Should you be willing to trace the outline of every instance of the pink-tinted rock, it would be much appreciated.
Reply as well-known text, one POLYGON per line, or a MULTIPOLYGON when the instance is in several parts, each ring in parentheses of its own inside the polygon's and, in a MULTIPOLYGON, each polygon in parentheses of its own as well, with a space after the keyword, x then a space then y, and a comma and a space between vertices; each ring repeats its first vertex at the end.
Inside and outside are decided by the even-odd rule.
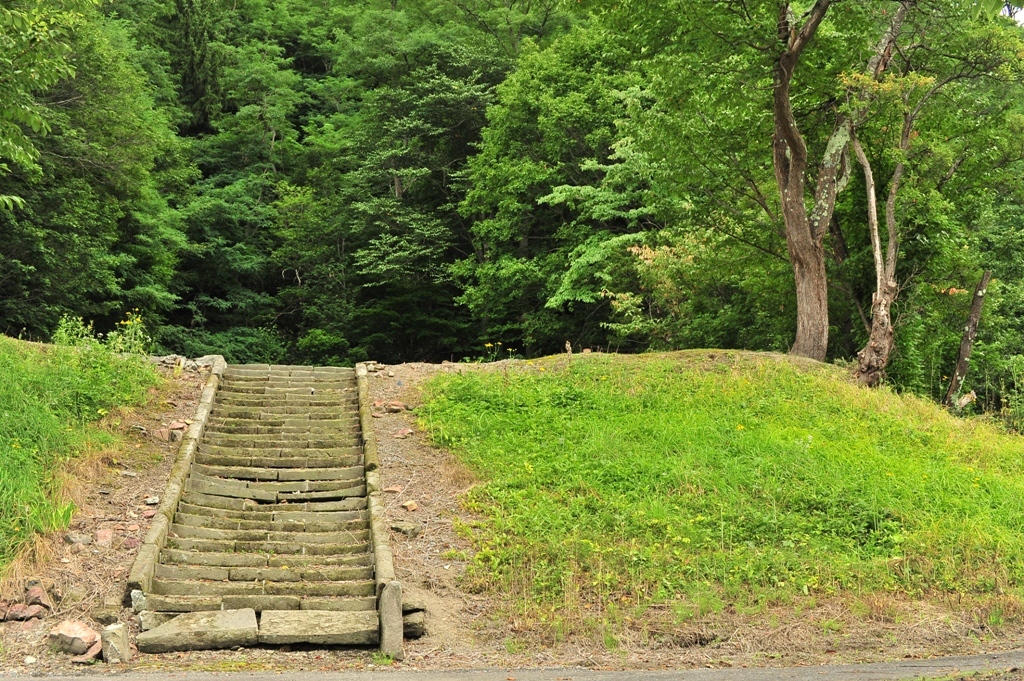
POLYGON ((101 640, 100 634, 83 622, 72 620, 65 620, 52 628, 49 635, 49 641, 50 645, 60 651, 74 655, 84 655, 101 640))
POLYGON ((97 546, 104 547, 109 547, 112 545, 113 537, 113 530, 109 529, 98 529, 95 534, 96 542, 97 546))
POLYGON ((41 586, 33 586, 26 589, 25 600, 26 605, 39 605, 44 607, 49 610, 52 610, 52 605, 46 592, 41 586))
POLYGON ((122 544, 122 547, 126 549, 132 549, 136 548, 142 544, 141 540, 135 537, 127 537, 122 544))
POLYGON ((93 645, 83 654, 71 658, 71 662, 77 664, 89 664, 98 661, 102 653, 102 642, 99 641, 93 645))

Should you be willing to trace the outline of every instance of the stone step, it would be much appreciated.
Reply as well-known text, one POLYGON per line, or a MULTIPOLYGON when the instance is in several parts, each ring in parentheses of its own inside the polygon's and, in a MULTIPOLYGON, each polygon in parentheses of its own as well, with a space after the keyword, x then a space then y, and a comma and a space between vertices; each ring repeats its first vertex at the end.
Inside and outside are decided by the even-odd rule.
POLYGON ((273 373, 264 371, 227 371, 223 377, 223 381, 243 382, 285 381, 298 380, 351 381, 355 379, 354 370, 347 372, 330 373, 314 372, 310 375, 291 375, 291 372, 277 372, 273 373))
POLYGON ((356 388, 353 382, 290 382, 282 384, 244 383, 233 383, 229 381, 224 381, 218 387, 218 396, 252 395, 277 396, 302 395, 315 396, 319 395, 345 397, 352 399, 355 395, 356 388))
MULTIPOLYGON (((235 496, 242 491, 283 493, 304 492, 337 491, 364 486, 364 468, 354 467, 338 470, 348 471, 343 478, 337 478, 333 480, 257 481, 251 481, 206 475, 194 467, 186 483, 186 489, 203 493, 225 496, 235 496), (223 493, 216 491, 202 491, 198 486, 202 486, 210 490, 217 487, 225 488, 223 493)), ((277 501, 276 497, 264 499, 260 496, 244 497, 256 500, 277 501)), ((307 469, 329 471, 334 469, 307 469)))
POLYGON ((178 507, 177 512, 190 515, 241 520, 261 520, 269 522, 345 522, 365 516, 365 511, 367 503, 365 498, 353 498, 351 510, 322 512, 288 511, 237 510, 214 508, 190 504, 183 500, 178 507))
POLYGON ((296 554, 310 556, 332 556, 348 554, 362 554, 370 550, 368 533, 364 533, 363 539, 356 538, 348 543, 314 544, 304 544, 300 542, 260 541, 240 541, 186 538, 173 536, 167 538, 167 548, 185 551, 228 553, 245 553, 296 554))
POLYGON ((333 597, 367 597, 375 595, 376 583, 372 579, 356 580, 344 582, 285 582, 269 581, 247 582, 180 580, 155 577, 152 581, 151 593, 158 595, 181 596, 192 596, 271 595, 302 596, 333 597))
POLYGON ((261 418, 255 418, 228 416, 211 416, 207 422, 207 427, 214 427, 251 426, 264 428, 281 427, 326 427, 345 428, 359 424, 359 415, 354 411, 346 415, 332 414, 322 414, 323 418, 312 419, 305 415, 277 415, 272 417, 266 414, 261 414, 261 418))
POLYGON ((236 393, 229 394, 218 394, 214 405, 238 408, 258 409, 268 411, 278 408, 295 406, 306 407, 348 407, 358 408, 357 400, 346 395, 344 397, 325 395, 292 394, 288 395, 259 395, 236 393))
POLYGON ((313 434, 342 434, 359 431, 360 421, 356 415, 345 419, 297 420, 286 423, 280 423, 246 420, 242 421, 236 420, 231 423, 208 423, 204 432, 219 435, 272 435, 313 434))
POLYGON ((352 432, 330 436, 323 434, 244 435, 235 435, 207 433, 202 440, 207 444, 213 446, 246 449, 260 448, 265 449, 333 449, 345 447, 355 447, 361 444, 359 433, 352 432))
POLYGON ((366 493, 366 486, 358 481, 347 481, 343 483, 325 482, 315 483, 311 482, 301 483, 274 483, 281 485, 288 485, 291 489, 280 490, 261 488, 255 486, 269 483, 251 483, 247 486, 241 481, 229 481, 216 478, 208 478, 202 479, 190 478, 186 483, 185 491, 210 496, 217 496, 257 502, 280 503, 296 503, 333 501, 356 497, 364 497, 366 493))
MULTIPOLYGON (((262 481, 271 482, 331 481, 358 480, 363 478, 365 470, 362 466, 302 468, 258 468, 242 466, 229 466, 194 463, 192 467, 192 474, 225 479, 262 481)), ((282 491, 321 491, 313 488, 276 485, 256 485, 262 488, 273 488, 282 491)))
POLYGON ((246 595, 180 596, 148 594, 146 600, 147 609, 157 612, 194 612, 228 610, 246 608, 251 608, 259 612, 266 610, 306 610, 344 612, 375 611, 376 605, 375 598, 359 597, 345 598, 288 596, 246 595))
MULTIPOLYGON (((363 458, 361 454, 355 454, 344 456, 300 456, 292 457, 270 456, 254 456, 223 454, 212 454, 205 452, 200 450, 195 456, 194 463, 210 466, 247 467, 258 468, 301 469, 327 468, 357 466, 363 465, 363 458)), ((232 452, 245 451, 228 449, 227 451, 232 452)))
MULTIPOLYGON (((365 527, 325 532, 304 532, 258 529, 220 529, 187 525, 174 522, 170 525, 169 536, 181 539, 197 539, 243 543, 263 542, 282 543, 293 543, 300 546, 318 544, 353 544, 368 541, 369 533, 365 527)), ((297 550, 290 553, 300 553, 297 550)))
POLYGON ((362 646, 375 645, 379 642, 379 623, 375 613, 359 612, 338 612, 266 611, 262 612, 259 630, 259 643, 266 645, 281 645, 303 643, 323 645, 358 645, 362 646))
POLYGON ((315 420, 337 418, 358 414, 358 409, 356 405, 331 405, 310 407, 294 406, 282 406, 270 408, 237 407, 214 404, 211 410, 211 418, 235 418, 256 420, 293 419, 304 419, 315 420))
POLYGON ((278 582, 348 582, 372 580, 374 575, 373 566, 328 567, 310 568, 256 566, 242 567, 179 565, 158 564, 155 570, 155 577, 162 580, 185 581, 278 582))
POLYGON ((281 511, 296 512, 300 511, 317 512, 328 512, 354 510, 365 508, 367 503, 365 495, 354 495, 336 500, 315 502, 296 503, 292 501, 285 503, 270 503, 262 504, 242 498, 234 498, 202 494, 186 491, 181 498, 184 503, 214 509, 241 511, 274 512, 281 511))
POLYGON ((197 453, 233 457, 250 457, 267 459, 273 457, 284 459, 296 459, 301 457, 325 459, 359 456, 363 455, 361 446, 354 444, 350 446, 332 446, 332 448, 314 448, 314 446, 288 446, 288 448, 255 448, 243 446, 218 446, 214 444, 204 444, 200 443, 197 453))
POLYGON ((371 553, 360 553, 320 556, 289 554, 280 555, 255 553, 229 553, 184 551, 172 549, 164 549, 160 554, 160 563, 164 565, 190 565, 232 567, 288 567, 292 568, 307 567, 311 569, 339 567, 373 567, 373 557, 371 553))
POLYGON ((366 511, 357 511, 337 515, 350 515, 347 519, 334 521, 322 520, 275 520, 226 518, 207 515, 197 515, 185 513, 179 508, 174 518, 174 523, 185 526, 215 529, 234 530, 263 530, 271 532, 326 533, 342 531, 367 529, 369 520, 366 511))
POLYGON ((324 375, 354 375, 354 369, 350 367, 316 367, 305 365, 278 365, 256 364, 229 364, 225 371, 225 376, 235 374, 272 373, 294 373, 324 375))

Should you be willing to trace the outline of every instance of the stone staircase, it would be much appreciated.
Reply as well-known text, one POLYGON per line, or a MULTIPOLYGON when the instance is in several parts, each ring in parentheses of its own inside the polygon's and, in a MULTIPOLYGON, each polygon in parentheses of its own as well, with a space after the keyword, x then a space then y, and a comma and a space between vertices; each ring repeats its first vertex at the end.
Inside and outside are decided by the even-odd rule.
MULTIPOLYGON (((178 613, 250 610, 257 614, 258 642, 266 644, 312 643, 342 645, 376 645, 382 642, 378 602, 387 584, 379 570, 393 573, 389 549, 384 561, 372 535, 358 384, 353 369, 254 365, 227 365, 219 379, 204 428, 192 447, 190 464, 153 567, 144 589, 145 609, 159 622, 178 613)), ((159 627, 139 637, 140 649, 159 633, 159 627)), ((398 590, 398 625, 401 632, 400 587, 392 582, 398 590)))

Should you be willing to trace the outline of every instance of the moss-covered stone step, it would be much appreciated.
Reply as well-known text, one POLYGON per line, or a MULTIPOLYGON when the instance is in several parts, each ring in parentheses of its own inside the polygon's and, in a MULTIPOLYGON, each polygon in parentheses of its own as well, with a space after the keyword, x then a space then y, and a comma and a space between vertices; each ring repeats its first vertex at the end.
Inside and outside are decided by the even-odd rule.
POLYGON ((326 567, 311 568, 297 567, 243 566, 239 567, 217 566, 173 565, 160 564, 156 566, 155 577, 163 580, 190 581, 287 582, 345 582, 373 580, 373 568, 368 566, 326 567))
POLYGON ((150 593, 157 595, 182 596, 278 595, 316 597, 367 597, 375 595, 376 585, 373 579, 357 580, 345 582, 288 582, 266 581, 249 582, 241 581, 221 581, 179 580, 154 577, 150 593))
POLYGON ((226 447, 244 449, 332 449, 348 447, 357 447, 362 443, 358 432, 354 429, 349 432, 331 435, 323 434, 291 434, 269 435, 238 435, 207 433, 204 438, 204 443, 211 446, 226 447))
POLYGON ((244 520, 261 520, 271 522, 345 522, 356 517, 366 517, 367 500, 360 498, 351 499, 351 508, 345 510, 321 512, 289 511, 269 511, 241 510, 214 508, 190 504, 184 501, 178 505, 177 513, 182 514, 205 517, 244 520))
POLYGON ((371 553, 358 553, 323 556, 288 554, 279 555, 274 554, 184 551, 172 549, 164 549, 160 554, 160 565, 193 565, 223 567, 307 567, 311 569, 339 567, 372 567, 373 558, 371 553))
POLYGON ((166 547, 173 550, 227 553, 263 553, 285 555, 329 556, 366 553, 370 550, 367 531, 362 538, 339 538, 338 543, 307 543, 296 541, 246 541, 188 538, 173 536, 168 536, 166 547))
POLYGON ((210 466, 244 467, 249 468, 300 469, 314 469, 359 466, 363 466, 363 458, 361 453, 352 454, 345 456, 290 457, 276 456, 241 456, 229 454, 213 454, 200 451, 195 455, 195 463, 210 466))
POLYGON ((322 448, 300 447, 239 447, 235 446, 227 447, 201 443, 197 449, 197 454, 224 455, 239 457, 282 458, 297 458, 301 457, 314 458, 328 458, 362 455, 362 447, 358 445, 322 448))
POLYGON ((252 608, 258 612, 266 610, 313 610, 342 612, 375 611, 375 598, 359 597, 305 597, 286 595, 275 595, 181 596, 152 594, 147 596, 146 608, 152 611, 172 613, 214 611, 244 608, 252 608))
POLYGON ((233 498, 209 495, 186 491, 182 497, 182 503, 211 508, 227 510, 257 510, 261 512, 290 511, 294 512, 303 511, 317 512, 354 510, 367 507, 367 501, 364 495, 353 495, 339 500, 302 503, 291 502, 282 504, 272 503, 261 504, 255 501, 242 498, 233 498))

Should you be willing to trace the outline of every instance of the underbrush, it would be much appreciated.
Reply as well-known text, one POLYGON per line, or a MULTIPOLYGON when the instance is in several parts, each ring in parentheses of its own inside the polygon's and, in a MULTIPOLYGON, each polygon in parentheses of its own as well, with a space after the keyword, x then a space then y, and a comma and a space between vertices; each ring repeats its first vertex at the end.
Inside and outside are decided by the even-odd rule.
POLYGON ((875 593, 900 597, 1021 595, 1024 584, 1024 440, 983 419, 956 419, 932 403, 883 390, 860 389, 835 367, 801 363, 780 356, 694 351, 644 356, 588 355, 509 365, 504 369, 440 375, 429 382, 421 420, 438 445, 449 448, 486 483, 469 492, 464 503, 486 520, 463 528, 477 547, 468 578, 479 586, 509 593, 557 629, 567 616, 606 622, 627 619, 656 604, 669 605, 678 622, 728 607, 742 612, 834 594, 856 598, 875 593))
POLYGON ((119 332, 101 344, 80 321, 66 319, 56 337, 64 345, 36 345, 0 336, 0 568, 8 564, 34 535, 68 526, 74 506, 61 495, 59 475, 63 464, 88 448, 108 440, 111 436, 93 425, 115 408, 144 402, 148 389, 160 381, 154 368, 136 352, 141 351, 142 326, 138 319, 130 316, 119 332))

